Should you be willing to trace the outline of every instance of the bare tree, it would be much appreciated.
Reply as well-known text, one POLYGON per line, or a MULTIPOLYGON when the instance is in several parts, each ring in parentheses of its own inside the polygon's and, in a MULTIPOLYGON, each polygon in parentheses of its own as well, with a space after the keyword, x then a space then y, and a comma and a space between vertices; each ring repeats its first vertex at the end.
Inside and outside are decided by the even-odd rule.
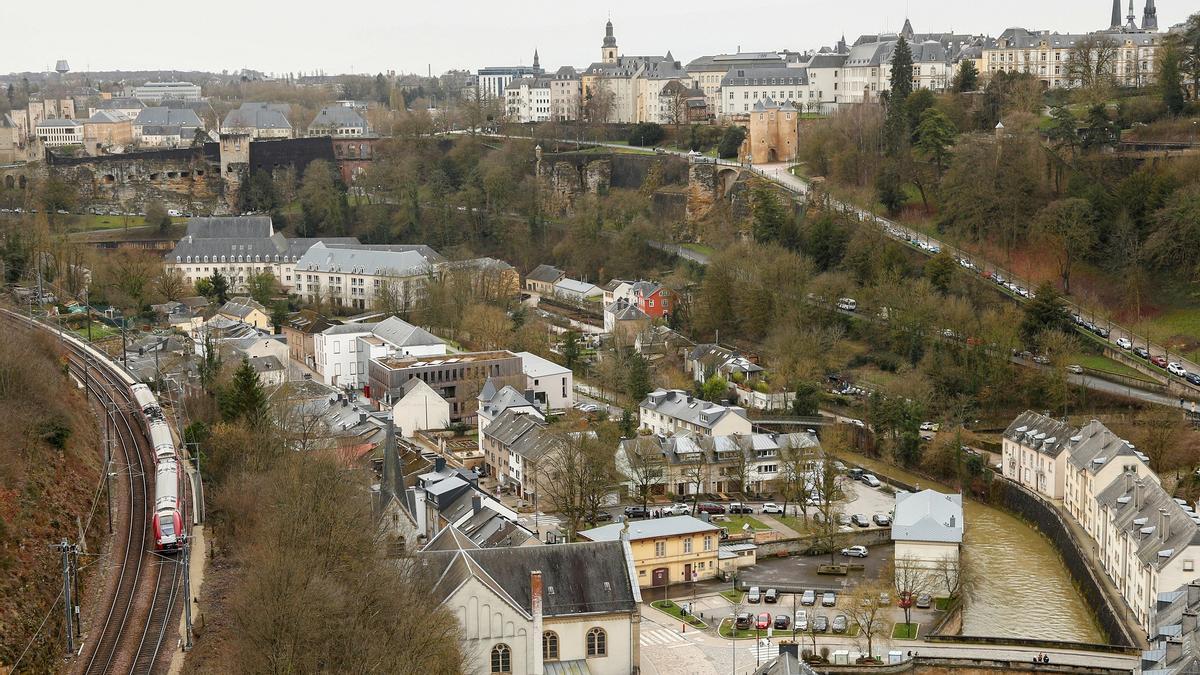
POLYGON ((154 289, 165 301, 175 301, 186 294, 190 286, 185 276, 176 268, 164 268, 154 279, 154 289))
POLYGON ((584 94, 583 108, 587 121, 594 125, 611 122, 615 106, 615 94, 604 80, 598 80, 593 88, 584 94))
POLYGON ((629 483, 633 492, 639 499, 643 508, 647 507, 649 497, 655 486, 665 484, 665 458, 657 439, 652 436, 636 436, 622 442, 619 457, 619 469, 629 483))
POLYGON ((1115 83, 1116 62, 1119 54, 1118 44, 1111 38, 1103 35, 1094 34, 1083 37, 1076 41, 1069 51, 1066 63, 1066 73, 1070 81, 1083 92, 1088 100, 1098 102, 1105 100, 1115 83))
POLYGON ((946 555, 934 563, 931 568, 932 578, 931 585, 939 594, 944 592, 950 600, 968 599, 972 596, 977 580, 969 558, 963 550, 956 556, 946 555))
POLYGON ((693 516, 697 513, 697 505, 700 495, 704 492, 710 478, 712 463, 709 449, 698 445, 699 453, 689 453, 687 457, 681 458, 683 464, 681 474, 683 481, 692 487, 693 516))
POLYGON ((813 519, 817 521, 815 543, 817 549, 828 551, 831 565, 835 560, 839 529, 839 519, 842 515, 841 504, 845 497, 845 492, 841 478, 832 465, 836 460, 836 451, 840 446, 840 441, 831 438, 830 442, 826 445, 824 457, 812 470, 810 496, 816 510, 813 519))
POLYGON ((870 582, 865 581, 857 586, 850 596, 847 611, 851 620, 859 626, 859 632, 856 638, 861 648, 865 643, 865 653, 870 657, 874 657, 874 644, 877 639, 885 637, 889 623, 888 608, 880 603, 881 594, 890 593, 891 583, 880 579, 870 582))
POLYGON ((574 538, 581 524, 611 492, 615 481, 613 452, 594 436, 586 433, 557 433, 550 441, 555 446, 544 454, 539 463, 537 481, 537 489, 560 516, 566 527, 568 541, 574 538))
POLYGON ((894 560, 891 571, 900 605, 904 612, 905 624, 911 624, 911 608, 920 595, 928 592, 935 576, 929 565, 922 561, 908 556, 900 556, 894 560))

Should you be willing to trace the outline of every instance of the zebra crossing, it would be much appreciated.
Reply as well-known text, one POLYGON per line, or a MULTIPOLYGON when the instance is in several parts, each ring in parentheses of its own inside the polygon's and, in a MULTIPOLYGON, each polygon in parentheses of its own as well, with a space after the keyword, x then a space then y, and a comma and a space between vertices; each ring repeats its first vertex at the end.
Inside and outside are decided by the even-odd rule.
POLYGON ((769 639, 759 639, 751 649, 751 654, 755 659, 757 663, 765 663, 777 657, 779 653, 779 646, 775 640, 769 639))
POLYGON ((688 641, 685 637, 676 630, 671 628, 658 628, 650 630, 642 630, 640 634, 640 644, 643 646, 668 646, 687 643, 688 641))

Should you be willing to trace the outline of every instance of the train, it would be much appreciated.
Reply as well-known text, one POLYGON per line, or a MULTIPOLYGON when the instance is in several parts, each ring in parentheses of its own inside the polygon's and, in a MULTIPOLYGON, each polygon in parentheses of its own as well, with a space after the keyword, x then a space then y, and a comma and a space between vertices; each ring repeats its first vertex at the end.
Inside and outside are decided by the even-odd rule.
POLYGON ((155 493, 151 528, 156 551, 171 552, 179 549, 182 541, 183 525, 180 507, 180 485, 182 472, 175 443, 163 411, 154 394, 147 385, 139 383, 131 387, 135 401, 145 419, 148 437, 154 453, 155 469, 155 493))

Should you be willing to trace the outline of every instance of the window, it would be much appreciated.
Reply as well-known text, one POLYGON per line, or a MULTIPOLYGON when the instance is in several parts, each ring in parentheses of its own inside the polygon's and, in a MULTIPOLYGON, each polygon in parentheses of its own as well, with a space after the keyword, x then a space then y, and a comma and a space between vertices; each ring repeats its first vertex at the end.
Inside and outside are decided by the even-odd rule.
POLYGON ((713 539, 712 536, 705 536, 703 543, 703 550, 707 552, 712 550, 713 539))
POLYGON ((542 636, 543 660, 557 660, 559 657, 559 640, 557 634, 552 631, 545 631, 542 636))
POLYGON ((655 541, 655 553, 656 557, 661 557, 665 556, 665 541, 655 541))
POLYGON ((507 644, 502 643, 494 646, 491 652, 491 662, 490 673, 511 673, 511 650, 507 644))
MULTIPOLYGON (((586 636, 587 652, 587 657, 607 656, 607 648, 606 633, 602 628, 594 627, 588 631, 586 636)), ((493 668, 493 672, 506 672, 504 671, 495 671, 493 668)))
POLYGON ((692 553, 693 545, 693 541, 690 537, 683 540, 683 551, 685 554, 692 553))
POLYGON ((1184 560, 1183 563, 1183 571, 1193 571, 1194 567, 1194 562, 1190 560, 1184 560))

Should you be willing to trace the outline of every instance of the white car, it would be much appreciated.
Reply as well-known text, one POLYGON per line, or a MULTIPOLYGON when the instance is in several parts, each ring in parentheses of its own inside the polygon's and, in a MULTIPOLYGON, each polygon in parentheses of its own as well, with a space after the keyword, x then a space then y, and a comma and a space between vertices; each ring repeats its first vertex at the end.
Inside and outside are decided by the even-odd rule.
POLYGON ((1179 363, 1175 362, 1169 362, 1167 369, 1170 374, 1175 375, 1179 377, 1186 377, 1187 372, 1179 363))
POLYGON ((762 514, 784 514, 784 509, 779 505, 771 502, 763 503, 762 510, 762 514))
POLYGON ((933 422, 923 422, 918 429, 921 431, 930 431, 937 432, 940 428, 940 424, 933 422))
POLYGON ((691 512, 691 506, 684 503, 675 503, 665 508, 664 513, 671 515, 689 515, 691 512))
POLYGON ((868 549, 864 546, 857 545, 841 549, 841 554, 842 556, 863 558, 868 557, 868 549))
POLYGON ((1115 342, 1119 348, 1126 350, 1131 350, 1133 345, 1129 339, 1125 337, 1120 337, 1115 340, 1115 342))
POLYGON ((840 298, 837 303, 837 308, 844 311, 856 311, 857 307, 857 303, 855 299, 849 298, 840 298))
POLYGON ((1084 370, 1081 365, 1075 364, 1071 364, 1066 367, 1067 371, 1074 374, 1083 374, 1084 370))
POLYGON ((872 474, 864 474, 860 480, 865 484, 873 488, 877 488, 881 486, 881 481, 877 477, 872 474))

